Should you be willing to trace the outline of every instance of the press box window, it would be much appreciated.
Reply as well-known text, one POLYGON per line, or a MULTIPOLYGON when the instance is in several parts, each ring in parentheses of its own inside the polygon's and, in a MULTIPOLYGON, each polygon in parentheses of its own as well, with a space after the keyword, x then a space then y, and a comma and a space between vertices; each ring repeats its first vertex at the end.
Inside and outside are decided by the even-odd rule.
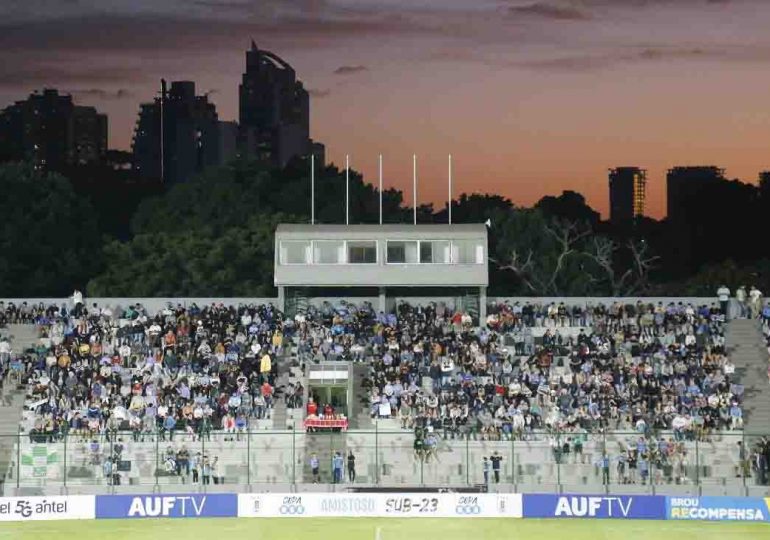
POLYGON ((282 241, 280 245, 280 258, 281 264, 310 264, 310 241, 282 241))
POLYGON ((313 262, 316 264, 344 264, 345 260, 345 246, 343 241, 315 241, 313 244, 313 262))
POLYGON ((448 241, 420 241, 420 263, 427 264, 433 263, 436 264, 449 264, 450 260, 450 245, 448 241))
POLYGON ((377 264, 377 241, 349 241, 347 244, 347 262, 351 264, 377 264))
POLYGON ((482 242, 473 240, 461 240, 452 242, 452 262, 455 264, 484 264, 484 247, 482 242))
POLYGON ((387 241, 387 262, 391 264, 413 264, 418 262, 418 241, 387 241))

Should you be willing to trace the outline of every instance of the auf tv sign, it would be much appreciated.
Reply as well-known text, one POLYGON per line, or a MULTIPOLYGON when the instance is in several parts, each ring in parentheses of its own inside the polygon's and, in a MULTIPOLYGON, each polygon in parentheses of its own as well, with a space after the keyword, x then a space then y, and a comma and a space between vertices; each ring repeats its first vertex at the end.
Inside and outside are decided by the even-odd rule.
POLYGON ((559 517, 616 517, 625 518, 629 516, 633 503, 633 497, 587 497, 583 496, 577 497, 565 497, 559 497, 554 516, 559 517))
POLYGON ((150 496, 146 497, 134 497, 128 512, 128 517, 169 517, 177 514, 184 517, 189 515, 199 517, 204 511, 206 503, 206 496, 201 497, 189 496, 150 496))
POLYGON ((181 518, 208 517, 227 517, 237 515, 237 495, 231 494, 213 494, 209 495, 153 495, 131 496, 97 496, 96 518, 154 518, 158 517, 181 518))
POLYGON ((562 495, 536 494, 523 496, 523 511, 524 517, 535 517, 544 518, 548 517, 567 518, 607 518, 622 519, 626 518, 645 519, 664 519, 666 510, 665 497, 651 496, 613 496, 591 495, 562 495))

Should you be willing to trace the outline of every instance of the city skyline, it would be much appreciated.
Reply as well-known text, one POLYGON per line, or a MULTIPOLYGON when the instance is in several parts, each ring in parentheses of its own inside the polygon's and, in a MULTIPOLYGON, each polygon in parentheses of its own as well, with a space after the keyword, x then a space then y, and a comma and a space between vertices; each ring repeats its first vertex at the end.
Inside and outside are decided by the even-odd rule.
POLYGON ((535 2, 435 2, 315 0, 285 1, 214 0, 185 3, 187 15, 179 15, 180 0, 53 3, 37 0, 4 4, 0 54, 6 68, 0 80, 0 102, 4 106, 46 86, 72 93, 78 105, 90 105, 109 115, 111 147, 128 150, 139 103, 153 99, 161 78, 195 81, 202 94, 207 91, 223 121, 238 118, 238 84, 243 68, 243 52, 252 39, 290 62, 311 95, 311 137, 326 143, 327 161, 344 166, 345 153, 370 182, 376 182, 377 154, 384 154, 386 185, 400 188, 411 205, 411 155, 418 154, 419 202, 441 203, 446 197, 446 155, 453 155, 454 192, 496 192, 524 206, 567 189, 583 192, 589 204, 608 218, 607 169, 627 164, 648 170, 647 215, 660 218, 665 212, 666 171, 677 165, 715 165, 726 169, 727 177, 755 183, 760 171, 769 168, 770 116, 763 106, 769 81, 770 37, 765 36, 770 10, 756 0, 686 0, 535 2))

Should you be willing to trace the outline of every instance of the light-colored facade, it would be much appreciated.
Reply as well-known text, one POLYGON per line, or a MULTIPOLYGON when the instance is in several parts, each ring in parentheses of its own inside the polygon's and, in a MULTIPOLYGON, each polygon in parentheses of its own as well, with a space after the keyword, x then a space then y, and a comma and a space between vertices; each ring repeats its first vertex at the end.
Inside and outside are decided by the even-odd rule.
MULTIPOLYGON (((488 283, 488 257, 487 230, 484 224, 443 225, 331 225, 282 224, 276 228, 275 239, 274 283, 279 291, 279 303, 285 296, 285 288, 290 287, 375 287, 379 289, 380 305, 383 310, 388 287, 409 288, 478 288, 479 298, 485 300, 488 283)), ((486 301, 478 303, 484 307, 486 301)))

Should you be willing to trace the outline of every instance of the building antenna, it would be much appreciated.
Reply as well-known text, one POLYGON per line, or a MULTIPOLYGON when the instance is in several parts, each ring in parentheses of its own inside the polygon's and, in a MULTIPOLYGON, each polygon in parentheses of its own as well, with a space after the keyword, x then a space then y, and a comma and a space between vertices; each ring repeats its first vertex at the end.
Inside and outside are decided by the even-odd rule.
POLYGON ((349 225, 349 155, 346 155, 346 193, 345 197, 346 205, 345 221, 346 225, 349 225))
POLYGON ((382 165, 382 153, 379 156, 379 224, 382 225, 383 223, 383 177, 382 170, 383 172, 382 165))
POLYGON ((415 226, 417 223, 417 165, 416 154, 413 154, 413 221, 415 226))
POLYGON ((313 225, 315 221, 315 205, 314 201, 315 183, 315 179, 314 154, 311 154, 311 225, 313 225))
POLYGON ((451 226, 452 222, 452 157, 449 153, 448 160, 448 222, 451 226))

